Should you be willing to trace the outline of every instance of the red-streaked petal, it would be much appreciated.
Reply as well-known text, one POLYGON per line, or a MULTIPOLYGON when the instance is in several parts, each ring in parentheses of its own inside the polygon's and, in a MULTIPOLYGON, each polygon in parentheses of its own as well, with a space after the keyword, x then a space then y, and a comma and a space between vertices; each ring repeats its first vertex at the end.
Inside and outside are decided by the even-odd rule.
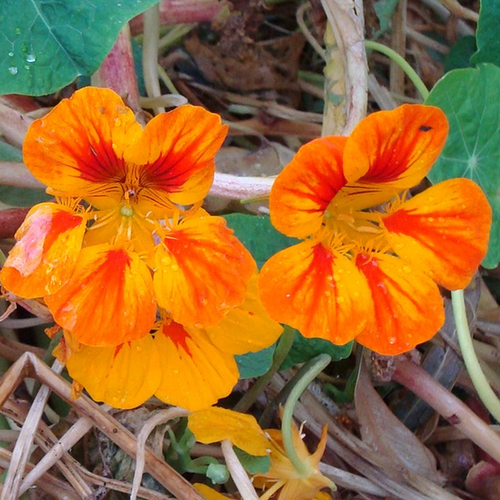
POLYGON ((151 274, 147 267, 136 254, 120 248, 114 248, 108 245, 98 245, 84 248, 80 254, 75 270, 69 282, 55 294, 45 298, 45 300, 57 323, 72 333, 78 342, 91 346, 116 346, 128 341, 136 340, 147 335, 155 321, 156 307, 151 274))
POLYGON ((155 291, 160 307, 169 311, 174 320, 184 325, 198 328, 215 326, 229 310, 241 304, 244 300, 248 282, 256 267, 251 255, 233 234, 222 217, 203 215, 186 219, 173 229, 165 233, 156 253, 156 272, 154 278, 155 291))
POLYGON ((118 200, 123 193, 118 183, 124 181, 126 174, 126 166, 123 159, 124 149, 132 144, 142 133, 142 129, 135 119, 133 112, 127 107, 116 93, 108 89, 86 87, 74 93, 70 99, 64 99, 44 118, 34 121, 27 133, 23 148, 24 161, 35 177, 58 192, 88 198, 105 191, 104 195, 98 205, 107 204, 107 196, 118 200))
POLYGON ((271 223, 280 231, 288 236, 304 238, 318 231, 321 227, 325 211, 337 192, 342 188, 345 183, 342 165, 342 158, 346 137, 324 137, 310 142, 301 147, 292 161, 284 169, 277 178, 271 191, 270 200, 271 223))
POLYGON ((440 285, 451 290, 465 288, 487 252, 488 239, 491 222, 491 209, 485 196, 479 186, 467 179, 452 179, 440 183, 426 190, 400 206, 398 210, 382 219, 387 233, 387 237, 394 250, 399 256, 426 273, 440 285))
POLYGON ((28 298, 42 297, 56 292, 66 283, 72 273, 81 248, 86 225, 85 217, 64 206, 51 203, 43 203, 32 208, 16 234, 17 243, 11 251, 7 260, 0 274, 2 285, 8 290, 21 297, 28 298))
POLYGON ((139 406, 152 396, 158 387, 161 379, 160 361, 153 339, 149 334, 140 339, 132 342, 128 342, 116 347, 93 347, 81 345, 76 349, 72 349, 71 353, 66 362, 66 366, 71 377, 83 386, 95 401, 102 402, 116 408, 130 409, 139 406))
POLYGON ((297 328, 304 336, 324 338, 336 344, 342 345, 351 340, 362 330, 367 320, 366 315, 371 307, 371 300, 366 281, 353 262, 333 249, 325 248, 322 244, 312 241, 306 241, 282 251, 271 257, 261 270, 259 285, 262 302, 273 319, 297 328))
MULTIPOLYGON (((448 123, 444 114, 439 108, 423 105, 403 105, 394 110, 373 113, 359 123, 348 139, 345 147, 343 159, 345 176, 349 184, 349 192, 352 198, 370 197, 369 203, 364 203, 365 208, 388 200, 400 191, 417 185, 426 175, 438 157, 445 143, 448 131, 448 123)), ((360 208, 361 201, 353 203, 360 208)))
POLYGON ((187 105, 157 116, 148 123, 141 138, 134 148, 129 149, 126 157, 128 161, 139 166, 139 184, 146 189, 141 192, 141 197, 150 199, 154 204, 158 204, 158 198, 167 197, 170 201, 183 205, 193 204, 202 200, 208 192, 212 184, 215 167, 214 160, 215 155, 225 139, 227 132, 227 126, 221 124, 221 117, 200 107, 187 105))
POLYGON ((408 264, 399 258, 388 254, 359 254, 356 259, 356 264, 365 277, 371 290, 373 306, 373 312, 368 315, 369 320, 363 331, 356 337, 356 341, 378 353, 385 355, 396 355, 411 350, 417 345, 431 339, 443 324, 444 320, 444 313, 443 302, 437 285, 425 274, 418 268, 408 264))
POLYGON ((175 322, 168 325, 164 324, 155 335, 155 343, 160 357, 162 380, 155 394, 160 399, 169 404, 182 407, 192 411, 200 410, 214 404, 221 398, 229 395, 239 377, 238 369, 233 356, 222 352, 212 344, 203 330, 188 330, 175 322))
POLYGON ((230 310, 222 320, 216 325, 207 329, 207 333, 212 343, 222 351, 233 354, 244 354, 248 352, 255 352, 271 346, 276 341, 283 331, 283 327, 271 318, 261 303, 258 291, 258 276, 254 275, 250 280, 244 302, 240 306, 230 310))

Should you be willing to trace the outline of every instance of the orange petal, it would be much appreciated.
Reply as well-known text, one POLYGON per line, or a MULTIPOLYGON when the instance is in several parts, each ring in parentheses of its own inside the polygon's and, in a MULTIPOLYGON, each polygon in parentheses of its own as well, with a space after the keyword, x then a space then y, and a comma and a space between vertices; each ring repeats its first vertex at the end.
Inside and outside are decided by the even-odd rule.
POLYGON ((204 444, 210 444, 219 442, 228 439, 236 446, 251 455, 258 456, 263 456, 267 455, 270 444, 263 431, 253 416, 222 408, 216 407, 206 409, 194 412, 188 416, 188 427, 195 436, 197 441, 204 444))
POLYGON ((154 278, 155 291, 160 307, 168 310, 175 321, 191 327, 208 327, 217 324, 229 310, 241 304, 244 299, 249 278, 255 270, 255 264, 250 254, 227 227, 224 218, 203 215, 185 219, 170 231, 164 233, 156 254, 156 272, 154 278))
POLYGON ((426 273, 440 285, 451 290, 465 288, 487 252, 488 236, 491 223, 491 209, 485 196, 479 186, 467 179, 452 179, 439 183, 401 205, 398 210, 386 216, 383 220, 388 239, 394 250, 399 256, 426 273))
POLYGON ((70 281, 57 293, 46 298, 46 302, 57 323, 72 333, 78 342, 91 346, 116 346, 128 341, 136 340, 148 334, 155 320, 156 310, 151 274, 146 265, 140 259, 137 254, 107 245, 99 245, 85 248, 81 252, 75 269, 70 281))
POLYGON ((325 211, 337 192, 341 189, 345 182, 342 165, 342 156, 347 138, 342 137, 324 137, 310 142, 301 147, 292 161, 288 164, 277 178, 273 186, 270 197, 271 223, 280 231, 289 236, 303 238, 315 233, 321 227, 325 211))
POLYGON ((444 322, 444 313, 443 302, 437 285, 425 274, 418 269, 408 264, 399 258, 388 254, 359 254, 356 259, 356 264, 365 277, 371 290, 374 311, 368 315, 370 319, 363 332, 356 337, 356 341, 380 354, 387 355, 396 355, 410 350, 419 344, 428 340, 435 335, 444 322))
POLYGON ((212 184, 215 167, 214 160, 215 155, 225 139, 227 132, 227 126, 221 124, 221 117, 200 107, 187 105, 157 116, 148 123, 139 142, 127 152, 126 160, 139 166, 140 185, 147 190, 140 195, 151 199, 153 204, 158 203, 158 199, 166 195, 170 201, 183 205, 189 205, 201 201, 207 194, 212 184))
POLYGON ((204 484, 200 483, 194 483, 193 486, 196 490, 202 494, 205 499, 210 500, 226 500, 230 499, 230 497, 223 495, 212 488, 204 484))
POLYGON ((91 198, 95 205, 101 208, 109 203, 108 198, 119 200, 123 192, 117 183, 124 180, 126 173, 126 167, 123 158, 124 148, 130 146, 142 133, 142 128, 135 120, 133 112, 127 107, 116 93, 108 89, 86 87, 75 92, 70 99, 64 99, 44 118, 34 121, 27 133, 23 149, 24 161, 35 177, 52 188, 55 192, 91 198))
POLYGON ((262 268, 259 281, 261 300, 273 319, 297 328, 304 336, 324 338, 336 344, 342 345, 353 339, 362 329, 366 323, 366 314, 370 307, 371 300, 366 281, 351 260, 333 249, 325 248, 322 244, 312 241, 306 241, 275 254, 262 268))
POLYGON ((351 197, 364 198, 364 207, 361 200, 353 202, 358 208, 369 207, 390 199, 400 191, 417 185, 427 174, 438 157, 445 143, 448 131, 448 124, 445 115, 439 108, 423 105, 403 105, 394 110, 373 113, 359 123, 348 139, 345 147, 343 160, 345 176, 350 185, 349 190, 351 197))
POLYGON ((169 325, 163 324, 155 336, 155 344, 159 354, 161 366, 162 380, 155 395, 164 402, 193 411, 200 410, 214 404, 221 398, 230 394, 239 377, 238 369, 233 356, 222 352, 212 344, 203 330, 194 330, 186 329, 179 324, 173 322, 169 325))
POLYGON ((80 345, 79 349, 73 349, 66 365, 69 373, 72 378, 83 386, 94 400, 105 403, 116 408, 128 409, 137 407, 153 396, 161 380, 160 360, 151 334, 132 342, 128 342, 116 347, 93 347, 80 345))
POLYGON ((244 302, 240 306, 230 310, 222 320, 216 325, 206 330, 210 339, 216 347, 225 352, 237 355, 252 352, 257 352, 274 344, 283 331, 283 327, 271 318, 261 303, 258 291, 258 276, 254 275, 250 280, 244 302))
POLYGON ((71 275, 81 248, 86 225, 85 217, 64 206, 51 203, 43 203, 32 208, 16 234, 17 243, 11 251, 7 260, 0 274, 1 283, 6 289, 23 298, 38 298, 54 293, 64 285, 71 275))

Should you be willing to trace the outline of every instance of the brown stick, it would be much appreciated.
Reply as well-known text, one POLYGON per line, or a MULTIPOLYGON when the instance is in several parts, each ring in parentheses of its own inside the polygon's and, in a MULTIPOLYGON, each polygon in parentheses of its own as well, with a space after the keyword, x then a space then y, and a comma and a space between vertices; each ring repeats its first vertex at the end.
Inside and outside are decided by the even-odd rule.
MULTIPOLYGON (((2 406, 10 395, 24 378, 31 377, 39 380, 66 401, 81 415, 90 421, 111 440, 126 452, 130 457, 135 458, 137 451, 137 441, 133 434, 112 417, 105 412, 95 403, 84 395, 75 400, 71 396, 71 385, 59 375, 55 373, 31 353, 26 353, 10 368, 0 380, 0 406, 2 406)), ((185 500, 206 500, 193 487, 193 486, 165 462, 153 453, 150 449, 146 449, 146 470, 166 488, 176 496, 185 500)))

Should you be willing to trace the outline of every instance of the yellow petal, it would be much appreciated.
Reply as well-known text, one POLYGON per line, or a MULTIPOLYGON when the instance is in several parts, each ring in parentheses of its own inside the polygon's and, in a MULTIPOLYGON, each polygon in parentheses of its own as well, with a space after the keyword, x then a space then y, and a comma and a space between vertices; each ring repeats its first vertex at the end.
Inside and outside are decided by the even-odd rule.
POLYGON ((159 357, 152 336, 148 335, 139 340, 125 343, 117 347, 93 347, 80 345, 78 349, 72 348, 71 353, 66 365, 69 373, 72 378, 83 386, 94 400, 105 403, 116 408, 130 409, 140 405, 153 396, 161 380, 161 371, 159 357))
POLYGON ((254 275, 250 280, 245 300, 242 305, 229 311, 223 319, 215 326, 207 329, 207 333, 211 341, 222 351, 237 355, 249 352, 256 352, 274 344, 283 331, 283 327, 271 318, 261 303, 258 292, 258 276, 254 275))
POLYGON ((188 427, 195 436, 198 442, 206 444, 210 444, 222 441, 226 439, 230 440, 232 444, 243 450, 251 455, 258 456, 262 456, 267 455, 270 446, 263 430, 261 429, 256 420, 252 415, 241 413, 218 407, 214 407, 203 410, 194 412, 188 417, 188 427))
POLYGON ((238 369, 233 356, 221 351, 212 344, 203 330, 185 329, 180 325, 173 322, 169 324, 163 324, 155 336, 155 344, 160 357, 162 375, 162 379, 158 389, 155 394, 158 398, 167 403, 194 411, 208 407, 214 404, 221 398, 230 394, 239 377, 238 369))

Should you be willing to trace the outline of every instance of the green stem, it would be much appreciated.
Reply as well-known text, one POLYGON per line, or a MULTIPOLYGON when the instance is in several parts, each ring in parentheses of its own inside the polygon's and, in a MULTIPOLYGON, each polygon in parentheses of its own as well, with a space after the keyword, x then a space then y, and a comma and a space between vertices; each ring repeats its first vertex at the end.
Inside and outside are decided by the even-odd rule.
POLYGON ((399 66, 405 73, 415 86, 425 101, 429 95, 429 91, 419 76, 415 71, 408 63, 405 59, 392 49, 380 43, 369 40, 364 40, 365 48, 377 51, 387 56, 399 66))
POLYGON ((284 331, 279 340, 274 353, 272 365, 268 371, 256 380, 256 381, 252 387, 240 400, 234 407, 234 411, 245 413, 250 408, 267 385, 270 380, 278 370, 286 358, 294 342, 294 331, 289 327, 285 327, 284 331))
POLYGON ((293 443, 292 422, 295 405, 300 397, 307 387, 322 370, 330 363, 331 359, 327 354, 322 354, 307 362, 308 369, 304 375, 292 390, 285 405, 282 420, 282 436, 284 447, 288 457, 299 474, 304 475, 308 474, 308 469, 298 455, 293 443))
MULTIPOLYGON (((143 13, 144 23, 143 58, 143 74, 147 95, 150 97, 157 97, 161 95, 160 85, 158 78, 158 48, 160 28, 159 11, 159 5, 157 4, 143 13)), ((159 107, 154 109, 156 114, 164 112, 165 108, 159 107)))
POLYGON ((463 290, 451 291, 453 309, 458 338, 460 347, 466 368, 480 399, 496 420, 500 422, 500 401, 490 386, 482 370, 475 352, 468 324, 466 313, 463 290))

